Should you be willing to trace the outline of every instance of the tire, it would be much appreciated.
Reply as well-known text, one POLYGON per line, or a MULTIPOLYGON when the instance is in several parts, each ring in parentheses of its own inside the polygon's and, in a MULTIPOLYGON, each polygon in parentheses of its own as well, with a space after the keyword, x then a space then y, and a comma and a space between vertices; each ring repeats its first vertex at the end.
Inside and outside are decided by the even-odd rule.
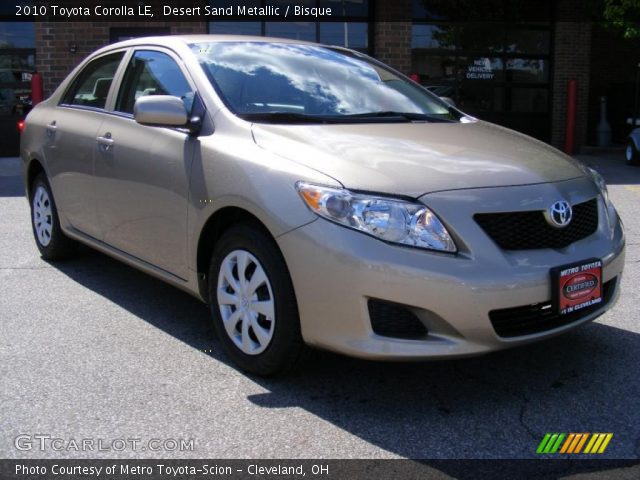
POLYGON ((209 268, 209 303, 216 331, 224 351, 231 360, 244 371, 263 376, 270 376, 292 369, 298 362, 305 347, 302 339, 297 304, 290 276, 284 260, 273 239, 260 228, 247 224, 242 224, 230 228, 221 236, 214 249, 209 268), (244 269, 244 275, 240 275, 240 269, 244 269))
POLYGON ((61 229, 55 201, 50 186, 44 173, 40 173, 34 180, 30 189, 31 223, 35 241, 38 248, 43 259, 52 261, 64 259, 71 257, 75 252, 76 243, 66 236, 61 229))
POLYGON ((627 144, 625 151, 625 159, 627 164, 636 166, 640 164, 640 153, 636 147, 635 143, 630 139, 627 144))

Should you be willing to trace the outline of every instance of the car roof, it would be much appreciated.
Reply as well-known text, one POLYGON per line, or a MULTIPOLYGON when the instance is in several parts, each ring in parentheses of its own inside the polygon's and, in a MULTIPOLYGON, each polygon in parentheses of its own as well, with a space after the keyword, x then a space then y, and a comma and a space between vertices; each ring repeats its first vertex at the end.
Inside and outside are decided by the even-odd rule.
POLYGON ((141 37, 118 42, 105 47, 109 49, 151 44, 170 47, 178 44, 187 45, 198 43, 217 42, 250 42, 271 43, 294 44, 319 45, 316 43, 299 40, 258 36, 232 35, 204 34, 194 34, 190 35, 171 35, 161 36, 141 37))

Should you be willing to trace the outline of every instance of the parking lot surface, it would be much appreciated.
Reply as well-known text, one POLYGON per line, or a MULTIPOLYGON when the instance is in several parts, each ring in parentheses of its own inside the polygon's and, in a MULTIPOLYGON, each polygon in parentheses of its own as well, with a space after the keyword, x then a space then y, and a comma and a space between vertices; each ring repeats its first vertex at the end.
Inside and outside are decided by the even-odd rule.
POLYGON ((637 367, 640 356, 640 178, 640 168, 627 167, 619 157, 581 157, 608 178, 610 194, 625 223, 627 235, 627 263, 618 307, 593 323, 557 338, 523 348, 465 360, 406 364, 371 363, 319 352, 302 370, 280 380, 249 377, 232 367, 220 352, 206 306, 190 296, 103 255, 84 248, 72 261, 50 264, 40 258, 30 231, 28 202, 24 199, 18 159, 0 159, 0 444, 0 458, 536 458, 536 448, 546 432, 611 432, 615 435, 602 458, 640 458, 640 378, 637 367), (102 440, 102 447, 113 447, 116 439, 140 439, 136 448, 77 451, 70 440, 102 440), (28 440, 39 434, 63 440, 61 449, 41 448, 38 442, 16 449, 16 436, 28 440), (173 448, 175 442, 193 439, 192 449, 173 448), (150 448, 150 439, 159 439, 158 450, 150 448))

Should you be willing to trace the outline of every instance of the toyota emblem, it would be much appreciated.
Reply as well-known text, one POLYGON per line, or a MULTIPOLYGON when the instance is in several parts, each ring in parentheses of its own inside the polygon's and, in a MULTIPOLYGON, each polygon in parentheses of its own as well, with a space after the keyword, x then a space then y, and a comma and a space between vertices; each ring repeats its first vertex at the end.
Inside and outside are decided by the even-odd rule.
POLYGON ((556 202, 548 209, 546 217, 548 223, 552 226, 558 228, 563 228, 567 226, 571 223, 573 214, 571 206, 567 201, 562 200, 556 202))

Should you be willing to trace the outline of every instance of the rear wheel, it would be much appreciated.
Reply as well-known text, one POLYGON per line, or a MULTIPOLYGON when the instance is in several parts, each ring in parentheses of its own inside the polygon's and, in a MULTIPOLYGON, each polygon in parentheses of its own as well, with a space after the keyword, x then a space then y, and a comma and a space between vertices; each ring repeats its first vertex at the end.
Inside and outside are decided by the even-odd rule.
POLYGON ((272 375, 288 369, 295 365, 304 347, 301 335, 296 300, 291 280, 283 258, 271 237, 261 229, 250 225, 239 225, 227 230, 218 241, 211 259, 209 274, 209 301, 216 330, 226 354, 239 366, 246 371, 261 375, 272 375))
POLYGON ((75 242, 64 235, 60 226, 57 209, 50 186, 44 174, 40 173, 35 179, 31 187, 31 209, 32 227, 36 243, 42 257, 47 260, 56 260, 67 258, 73 254, 75 249, 75 242))
POLYGON ((629 140, 626 147, 625 152, 625 159, 628 165, 640 165, 640 153, 636 147, 635 143, 631 140, 629 140))

